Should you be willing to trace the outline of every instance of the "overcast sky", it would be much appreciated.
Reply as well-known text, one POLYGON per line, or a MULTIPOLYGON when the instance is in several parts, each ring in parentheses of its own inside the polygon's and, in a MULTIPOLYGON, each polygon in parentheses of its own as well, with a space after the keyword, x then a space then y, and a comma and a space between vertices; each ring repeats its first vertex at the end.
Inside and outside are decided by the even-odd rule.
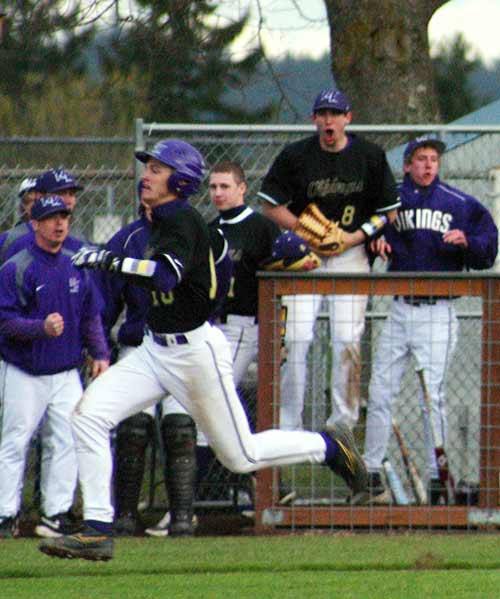
MULTIPOLYGON (((249 28, 245 38, 240 41, 242 48, 257 35, 259 17, 258 4, 262 7, 262 17, 265 22, 262 35, 269 55, 275 57, 282 57, 289 53, 298 56, 311 56, 316 58, 329 51, 329 33, 326 17, 326 12, 323 0, 237 0, 221 0, 218 13, 222 18, 243 12, 250 4, 254 24, 249 28)), ((479 57, 488 65, 500 58, 500 0, 451 0, 436 12, 430 23, 429 32, 432 47, 441 41, 453 37, 456 33, 461 32, 474 49, 479 57)))

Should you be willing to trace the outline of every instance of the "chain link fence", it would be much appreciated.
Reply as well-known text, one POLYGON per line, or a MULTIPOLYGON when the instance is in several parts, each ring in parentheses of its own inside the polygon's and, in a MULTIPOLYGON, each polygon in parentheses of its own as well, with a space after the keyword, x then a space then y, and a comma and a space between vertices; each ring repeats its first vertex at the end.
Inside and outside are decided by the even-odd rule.
MULTIPOLYGON (((136 187, 142 166, 132 158, 134 150, 149 148, 158 140, 170 137, 182 138, 196 146, 205 157, 208 167, 223 160, 234 160, 241 163, 247 174, 249 187, 247 202, 257 208, 256 196, 262 178, 283 146, 315 132, 313 126, 203 125, 174 125, 147 123, 139 119, 135 124, 134 135, 128 138, 0 138, 0 226, 3 231, 12 226, 18 219, 18 188, 24 177, 35 176, 48 168, 62 167, 71 172, 85 188, 80 194, 75 218, 78 230, 91 242, 103 243, 120 227, 137 217, 136 187)), ((476 197, 492 211, 496 220, 500 223, 500 127, 419 126, 350 126, 350 131, 384 147, 397 179, 401 179, 403 149, 408 140, 422 134, 435 135, 447 143, 447 152, 443 155, 441 178, 476 197)), ((473 482, 478 481, 479 427, 480 348, 481 298, 466 297, 457 301, 457 309, 460 322, 460 334, 454 359, 448 378, 450 444, 458 449, 450 457, 457 477, 473 482)), ((317 322, 315 339, 308 354, 309 377, 305 418, 308 428, 319 429, 329 409, 328 396, 330 363, 328 321, 323 312, 317 322)), ((362 352, 362 394, 366 403, 371 359, 381 325, 387 314, 389 298, 374 295, 370 299, 362 352)), ((422 432, 413 407, 417 381, 413 372, 408 371, 396 407, 397 417, 411 424, 409 434, 418 455, 422 455, 422 432)), ((325 500, 324 493, 316 489, 310 477, 290 471, 283 478, 306 500, 325 500)), ((228 475, 219 473, 211 497, 233 506, 237 505, 238 481, 228 475)), ((194 202, 208 221, 215 216, 205 183, 194 202)), ((254 365, 244 383, 245 396, 255 412, 257 372, 254 365)), ((390 456, 399 469, 395 446, 391 445, 390 456)), ((145 497, 154 498, 150 488, 144 490, 145 497)), ((246 504, 247 480, 243 484, 246 504)))

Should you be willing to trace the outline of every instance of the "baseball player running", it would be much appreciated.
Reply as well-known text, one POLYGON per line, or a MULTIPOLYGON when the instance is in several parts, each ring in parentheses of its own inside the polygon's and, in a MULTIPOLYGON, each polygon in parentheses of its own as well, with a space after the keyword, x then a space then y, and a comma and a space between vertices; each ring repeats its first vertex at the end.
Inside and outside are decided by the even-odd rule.
POLYGON ((74 414, 73 427, 76 439, 80 481, 84 506, 84 527, 79 533, 41 542, 40 550, 52 556, 107 560, 113 557, 112 521, 113 513, 110 490, 112 463, 108 434, 121 420, 157 402, 169 391, 187 410, 207 438, 221 463, 233 471, 243 473, 267 467, 304 462, 324 464, 343 477, 352 490, 354 502, 366 498, 367 473, 349 429, 341 424, 321 433, 272 430, 252 434, 234 385, 230 347, 222 332, 208 323, 216 293, 217 284, 208 228, 201 216, 187 201, 197 191, 204 175, 204 162, 200 153, 192 146, 180 140, 169 139, 160 142, 150 151, 137 152, 136 157, 145 164, 142 199, 152 210, 152 234, 144 259, 120 258, 108 250, 81 250, 73 260, 79 268, 98 268, 118 276, 133 277, 151 290, 152 300, 147 317, 147 332, 141 345, 88 386, 74 414))
MULTIPOLYGON (((197 431, 193 420, 182 406, 172 397, 168 396, 161 403, 161 421, 159 434, 167 454, 160 453, 164 459, 166 488, 169 501, 169 511, 158 524, 145 530, 146 534, 153 536, 188 536, 193 534, 196 521, 193 511, 193 504, 196 473, 196 455, 197 431)), ((138 516, 137 509, 144 473, 147 447, 154 438, 155 416, 155 407, 153 406, 122 421, 117 429, 114 473, 115 491, 115 534, 126 536, 134 533, 138 530, 138 516)), ((135 284, 131 278, 105 276, 104 272, 96 271, 98 283, 105 300, 103 319, 108 335, 125 309, 125 316, 117 331, 120 357, 124 357, 142 342, 146 317, 151 295, 146 289, 135 284)), ((151 221, 141 205, 140 218, 121 229, 108 241, 105 248, 123 257, 140 258, 144 255, 152 230, 151 221)), ((229 287, 232 266, 228 253, 226 240, 215 228, 211 233, 211 244, 214 255, 218 287, 218 303, 222 302, 229 287)), ((200 433, 197 442, 205 447, 206 441, 200 433)), ((142 183, 139 187, 139 196, 142 192, 142 183)))
MULTIPOLYGON (((396 221, 384 230, 384 237, 372 243, 374 251, 389 263, 388 271, 460 271, 464 269, 486 269, 493 266, 498 250, 498 230, 488 210, 474 198, 442 182, 439 177, 440 158, 445 149, 445 144, 438 140, 424 137, 411 141, 404 151, 404 180, 400 187, 401 207, 396 221)), ((441 491, 433 445, 445 446, 447 433, 446 403, 444 393, 445 373, 452 356, 456 341, 458 325, 452 297, 396 296, 379 338, 370 380, 364 457, 370 474, 370 486, 373 503, 387 496, 380 474, 391 431, 391 406, 400 389, 401 379, 412 355, 424 372, 432 406, 433 427, 424 419, 430 479, 430 502, 434 504, 441 491), (440 436, 433 443, 431 429, 440 436)))
POLYGON ((88 275, 73 266, 70 253, 63 250, 63 242, 68 234, 70 212, 60 197, 49 196, 35 201, 31 214, 35 237, 32 245, 8 260, 0 270, 0 353, 3 360, 0 366, 2 414, 0 433, 0 536, 16 536, 26 455, 30 440, 43 418, 42 437, 41 491, 43 514, 36 531, 40 536, 56 537, 70 530, 71 520, 69 513, 77 480, 77 468, 70 416, 83 391, 78 370, 82 362, 82 351, 86 346, 93 357, 93 375, 97 376, 108 367, 108 351, 100 319, 101 301, 88 275))
MULTIPOLYGON (((317 130, 315 135, 286 146, 277 157, 263 181, 259 195, 263 202, 264 213, 285 229, 292 229, 324 257, 319 272, 369 272, 369 264, 364 243, 380 234, 385 223, 394 219, 399 205, 395 182, 382 149, 345 130, 352 119, 351 103, 343 93, 334 89, 326 89, 319 93, 314 102, 312 118, 317 130)), ((364 328, 367 298, 359 295, 328 296, 331 342, 333 355, 331 379, 331 414, 326 424, 342 422, 351 427, 358 421, 360 397, 360 341, 364 328)), ((306 355, 313 336, 313 327, 321 305, 322 295, 301 295, 282 298, 287 310, 286 344, 287 357, 282 376, 280 426, 287 430, 300 430, 303 426, 302 416, 306 377, 306 355)))

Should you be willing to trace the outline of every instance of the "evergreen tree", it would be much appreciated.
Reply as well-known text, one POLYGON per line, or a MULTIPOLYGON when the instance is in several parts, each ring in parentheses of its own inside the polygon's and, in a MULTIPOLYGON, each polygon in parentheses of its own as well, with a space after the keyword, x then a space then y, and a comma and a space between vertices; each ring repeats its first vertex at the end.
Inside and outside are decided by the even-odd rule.
POLYGON ((35 0, 21 0, 8 6, 0 52, 2 75, 0 79, 0 93, 15 99, 22 105, 30 95, 40 93, 46 78, 56 73, 65 72, 69 74, 81 69, 80 56, 91 35, 90 29, 83 30, 78 34, 73 33, 81 23, 81 2, 75 1, 70 6, 63 0, 46 0, 42 2, 35 0))
POLYGON ((474 110, 482 104, 481 100, 472 89, 469 82, 471 74, 479 68, 482 63, 476 58, 469 58, 471 48, 464 38, 462 34, 457 34, 450 44, 443 43, 439 46, 437 54, 433 60, 436 76, 436 82, 439 106, 444 122, 450 122, 474 110))
POLYGON ((118 30, 112 42, 111 51, 104 51, 102 58, 107 69, 117 69, 126 75, 133 66, 138 69, 147 86, 148 114, 144 115, 147 120, 177 122, 211 121, 218 122, 244 122, 268 120, 273 106, 269 103, 256 110, 245 110, 230 104, 224 99, 229 89, 245 85, 255 70, 262 57, 260 49, 253 50, 242 60, 235 62, 227 48, 242 31, 249 16, 223 27, 210 27, 209 20, 217 7, 213 2, 202 0, 137 0, 142 10, 129 26, 118 30))

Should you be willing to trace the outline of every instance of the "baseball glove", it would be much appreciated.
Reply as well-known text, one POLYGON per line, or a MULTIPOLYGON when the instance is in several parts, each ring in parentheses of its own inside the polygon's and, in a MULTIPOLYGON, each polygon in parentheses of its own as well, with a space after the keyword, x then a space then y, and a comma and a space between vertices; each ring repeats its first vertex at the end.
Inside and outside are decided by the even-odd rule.
POLYGON ((331 256, 341 254, 345 249, 345 233, 338 223, 330 220, 324 215, 315 203, 310 203, 300 215, 296 226, 294 232, 301 237, 317 252, 324 255, 331 256))

